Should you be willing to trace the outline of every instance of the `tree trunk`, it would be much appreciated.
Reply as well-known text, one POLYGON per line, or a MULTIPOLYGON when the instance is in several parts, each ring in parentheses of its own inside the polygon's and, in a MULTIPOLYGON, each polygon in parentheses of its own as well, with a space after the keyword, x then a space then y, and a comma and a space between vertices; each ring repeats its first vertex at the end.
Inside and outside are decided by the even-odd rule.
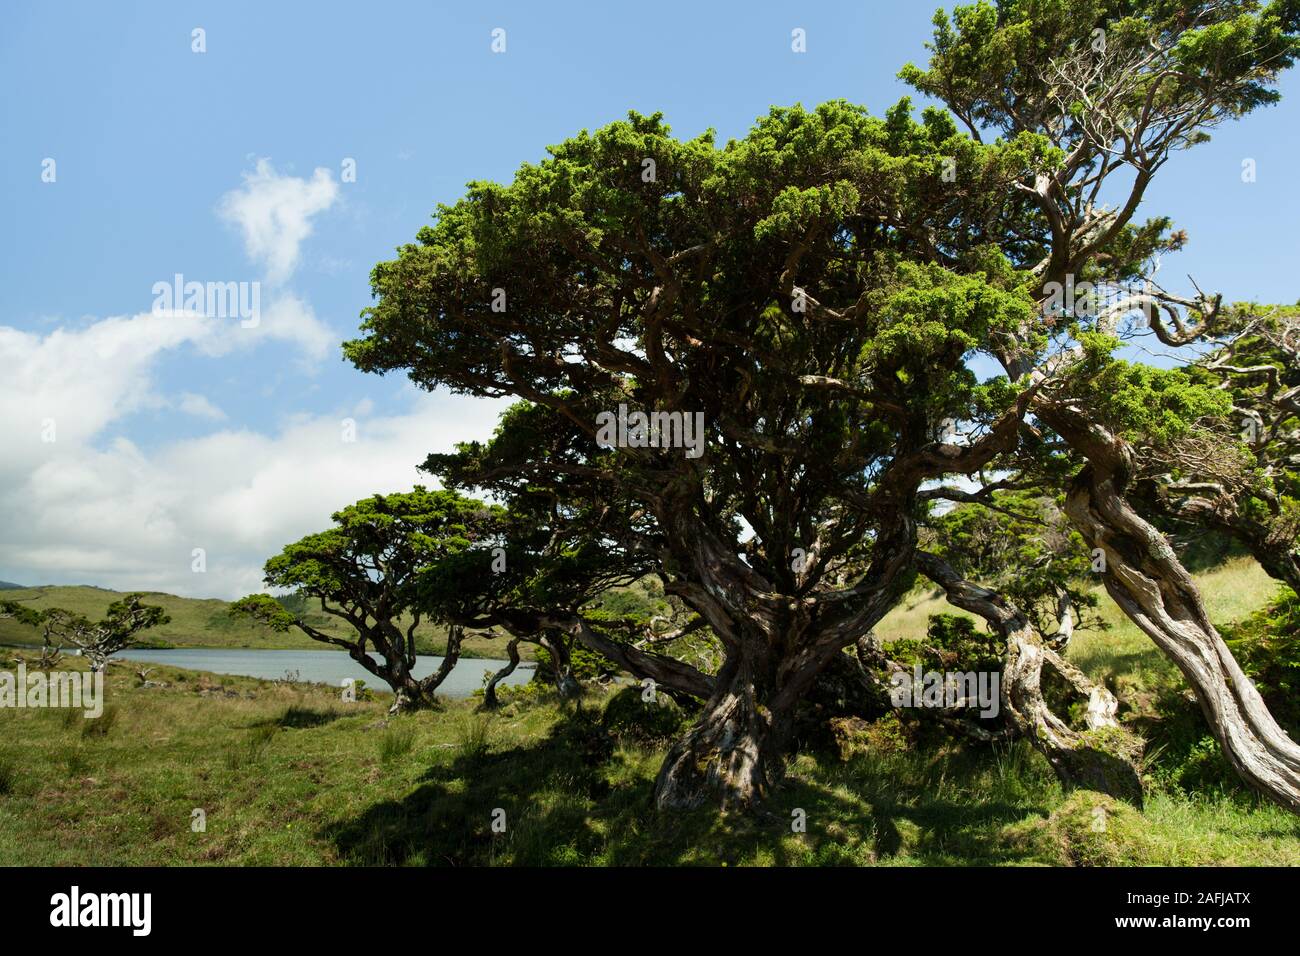
POLYGON ((890 520, 882 525, 873 546, 873 559, 857 584, 825 593, 799 595, 779 590, 731 552, 709 529, 681 519, 690 509, 662 509, 658 518, 677 535, 683 563, 693 569, 694 577, 674 580, 672 590, 705 619, 726 650, 726 660, 712 683, 702 715, 684 737, 670 748, 655 783, 655 802, 659 809, 688 808, 710 802, 724 810, 747 810, 762 802, 784 776, 784 760, 792 742, 795 714, 819 676, 845 648, 868 633, 895 604, 915 549, 915 527, 909 518, 911 497, 899 496, 884 509, 890 520))
POLYGON ((1237 773, 1264 795, 1295 812, 1300 812, 1300 748, 1277 725, 1252 682, 1244 675, 1209 618, 1197 586, 1161 534, 1134 511, 1123 496, 1129 452, 1115 440, 1108 458, 1102 454, 1089 454, 1090 461, 1071 485, 1065 510, 1090 546, 1101 549, 1105 558, 1103 578, 1107 591, 1122 610, 1175 662, 1194 691, 1212 733, 1237 773))
POLYGON ((395 698, 388 712, 391 717, 412 712, 428 707, 430 702, 420 691, 418 682, 411 680, 405 684, 392 684, 395 698))
POLYGON ((1142 807, 1144 790, 1134 762, 1140 751, 1134 738, 1121 732, 1114 715, 1118 702, 1105 688, 1092 684, 1078 671, 1044 645, 1033 631, 1022 631, 1008 635, 1002 682, 1002 705, 1007 718, 1019 736, 1026 738, 1046 757, 1064 787, 1099 791, 1142 807), (1045 665, 1049 664, 1078 689, 1083 689, 1089 701, 1086 732, 1077 731, 1055 713, 1043 697, 1041 682, 1045 665))
POLYGON ((1142 785, 1135 763, 1138 747, 1120 730, 1114 716, 1118 701, 1103 687, 1093 684, 1085 675, 1045 645, 1023 613, 1001 595, 960 578, 950 566, 935 555, 919 553, 917 561, 924 574, 945 589, 949 603, 983 617, 1006 641, 1000 698, 1004 716, 1016 734, 1029 740, 1048 760, 1064 787, 1096 790, 1142 806, 1142 785), (1041 680, 1045 663, 1050 665, 1079 693, 1088 699, 1088 731, 1078 732, 1052 711, 1042 694, 1041 680))
POLYGON ((389 710, 391 716, 413 712, 428 707, 431 703, 430 696, 425 694, 420 682, 411 675, 406 659, 403 655, 397 654, 386 662, 382 675, 394 693, 394 701, 389 710))
POLYGON ((497 684, 514 672, 520 661, 518 646, 522 638, 514 637, 505 645, 508 658, 508 664, 493 674, 485 688, 482 709, 496 709, 499 705, 499 700, 496 693, 497 684))
POLYGON ((540 637, 540 642, 550 656, 552 667, 552 679, 557 692, 561 699, 574 699, 582 694, 582 686, 573 674, 570 649, 566 633, 552 633, 540 637))
POLYGON ((789 735, 791 716, 787 711, 778 713, 770 706, 772 669, 763 649, 756 648, 729 658, 716 678, 715 690, 694 726, 670 748, 655 782, 655 805, 660 809, 691 809, 712 801, 724 811, 750 809, 767 797, 783 775, 783 749, 789 735))
POLYGON ((388 713, 395 715, 436 706, 435 692, 458 662, 465 630, 459 625, 450 625, 448 632, 448 644, 443 660, 435 673, 421 680, 415 679, 410 670, 416 656, 391 648, 386 656, 386 666, 381 673, 392 688, 396 698, 388 713))

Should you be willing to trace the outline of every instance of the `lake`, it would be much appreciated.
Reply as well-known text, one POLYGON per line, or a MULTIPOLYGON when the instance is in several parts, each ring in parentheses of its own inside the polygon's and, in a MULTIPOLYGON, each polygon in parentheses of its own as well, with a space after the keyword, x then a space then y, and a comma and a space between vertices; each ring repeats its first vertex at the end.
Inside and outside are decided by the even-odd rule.
MULTIPOLYGON (((349 677, 366 680, 366 688, 385 693, 392 693, 386 684, 341 652, 326 651, 180 648, 176 649, 132 649, 116 653, 115 658, 184 668, 193 670, 266 679, 282 679, 294 671, 296 680, 341 686, 342 679, 349 677)), ((506 660, 462 658, 435 693, 449 697, 466 697, 483 686, 483 674, 495 672, 506 665, 506 660)), ((443 657, 420 655, 412 672, 419 679, 435 672, 443 657)), ((534 664, 522 663, 502 684, 523 684, 533 677, 534 664)))

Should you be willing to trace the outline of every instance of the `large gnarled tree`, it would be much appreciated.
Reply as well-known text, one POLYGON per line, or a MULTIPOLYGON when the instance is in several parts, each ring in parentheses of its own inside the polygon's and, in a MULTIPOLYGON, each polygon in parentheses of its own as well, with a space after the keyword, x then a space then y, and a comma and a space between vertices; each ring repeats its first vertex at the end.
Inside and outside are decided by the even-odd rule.
POLYGON ((485 396, 517 395, 550 417, 528 443, 499 434, 503 465, 463 461, 457 480, 469 487, 511 482, 590 504, 606 499, 624 526, 606 529, 607 540, 653 556, 666 587, 699 614, 726 650, 700 721, 670 750, 655 787, 659 806, 749 806, 779 778, 796 708, 825 669, 869 635, 921 567, 956 597, 985 600, 972 584, 917 553, 917 527, 935 494, 959 477, 1007 469, 1055 444, 1076 463, 1065 510, 1089 545, 1104 552, 1109 593, 1184 669, 1233 763, 1274 799, 1300 807, 1300 751, 1276 729, 1219 639, 1185 570, 1127 499, 1134 440, 1173 441, 1217 407, 1210 388, 1118 363, 1111 332, 1138 309, 1163 336, 1193 336, 1219 308, 1215 298, 1180 299, 1146 284, 1093 312, 1059 300, 1082 281, 1117 290, 1145 277, 1154 256, 1183 242, 1164 219, 1133 222, 1148 183, 1174 150, 1198 142, 1215 123, 1272 100, 1275 76, 1295 55, 1295 9, 1290 4, 1047 1, 979 4, 940 19, 929 70, 905 69, 907 80, 948 105, 913 118, 906 100, 878 119, 845 102, 773 110, 740 139, 718 147, 710 135, 678 142, 659 116, 638 116, 562 143, 506 186, 480 182, 372 274, 376 302, 345 354, 363 371, 406 370, 417 384, 485 396), (1103 415, 1089 406, 1088 381, 1110 377, 1117 390, 1103 415), (979 354, 1000 363, 1005 373, 980 383, 970 367, 979 354), (1130 189, 1117 209, 1101 202, 1127 173, 1130 189), (681 440, 686 427, 703 427, 703 453, 681 440), (602 425, 615 412, 625 425, 612 443, 602 425))

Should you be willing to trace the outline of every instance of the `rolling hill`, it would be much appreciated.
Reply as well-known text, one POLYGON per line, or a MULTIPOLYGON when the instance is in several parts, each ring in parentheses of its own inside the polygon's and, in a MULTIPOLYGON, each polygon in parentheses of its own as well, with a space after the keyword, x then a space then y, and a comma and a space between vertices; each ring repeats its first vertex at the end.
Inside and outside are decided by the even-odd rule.
MULTIPOLYGON (((217 599, 186 598, 160 592, 145 592, 145 603, 160 605, 171 618, 169 622, 144 633, 139 647, 203 647, 273 649, 328 649, 295 630, 281 634, 251 621, 232 618, 228 615, 229 602, 217 599)), ((37 610, 59 607, 93 619, 99 619, 111 603, 123 597, 125 593, 91 586, 39 586, 35 587, 0 588, 0 599, 25 604, 37 610)), ((11 620, 0 620, 0 644, 39 644, 43 638, 38 630, 11 620)), ((503 641, 469 634, 462 647, 462 655, 468 657, 496 657, 502 654, 503 641)), ((441 653, 445 649, 446 631, 443 627, 423 625, 416 632, 419 652, 429 654, 441 653)), ((344 636, 352 633, 351 628, 318 610, 304 615, 311 625, 332 635, 344 636)), ((531 659, 531 644, 520 647, 523 659, 531 659)))

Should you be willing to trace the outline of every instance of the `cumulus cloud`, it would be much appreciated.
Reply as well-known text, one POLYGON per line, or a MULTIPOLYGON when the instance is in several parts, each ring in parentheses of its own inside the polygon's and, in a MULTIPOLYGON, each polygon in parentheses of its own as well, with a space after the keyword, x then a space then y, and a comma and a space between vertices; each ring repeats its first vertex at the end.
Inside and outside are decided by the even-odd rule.
POLYGON ((243 185, 225 194, 218 205, 219 216, 240 228, 248 256, 265 267, 267 281, 274 284, 285 282, 297 268, 302 243, 312 231, 312 218, 330 208, 338 198, 339 186, 328 169, 317 168, 310 179, 279 174, 268 159, 258 159, 254 171, 243 173, 243 185))
POLYGON ((53 441, 84 442, 102 430, 111 420, 133 412, 154 401, 151 382, 146 373, 161 353, 189 344, 210 355, 230 347, 218 333, 218 321, 187 313, 163 314, 146 313, 105 319, 83 328, 55 330, 44 336, 0 325, 0 367, 6 372, 0 380, 0 420, 11 433, 6 442, 8 455, 0 456, 0 472, 20 459, 24 450, 53 441))
POLYGON ((410 391, 404 408, 392 414, 377 414, 368 400, 327 413, 286 417, 277 429, 264 433, 232 426, 145 450, 126 438, 104 439, 112 423, 141 408, 171 405, 186 413, 217 419, 222 413, 195 392, 169 397, 158 394, 152 373, 167 354, 183 347, 219 356, 241 341, 228 322, 184 315, 143 315, 106 319, 77 330, 61 329, 41 336, 0 326, 0 383, 0 522, 0 575, 26 583, 90 583, 121 589, 157 589, 185 595, 229 597, 259 589, 261 563, 286 543, 325 526, 332 511, 368 494, 403 490, 433 480, 415 469, 429 452, 450 450, 455 441, 488 437, 505 402, 410 391), (191 570, 195 548, 205 552, 206 573, 191 570), (355 421, 355 432, 344 427, 344 419, 355 421))
POLYGON ((261 566, 280 546, 327 525, 331 512, 370 493, 401 491, 433 480, 415 469, 431 451, 450 450, 455 441, 489 437, 503 403, 409 391, 405 406, 387 414, 377 413, 369 400, 324 413, 290 415, 268 431, 253 431, 231 422, 194 382, 178 394, 162 394, 154 377, 159 365, 181 349, 216 358, 277 342, 292 344, 309 365, 337 352, 339 336, 317 318, 310 304, 287 286, 315 217, 335 204, 339 189, 328 171, 318 168, 310 179, 280 174, 264 159, 218 204, 218 215, 240 228, 248 255, 264 269, 270 294, 261 295, 256 323, 211 310, 185 311, 189 293, 180 290, 150 312, 38 333, 0 326, 0 574, 26 584, 88 583, 120 589, 162 590, 184 595, 230 597, 260 589, 261 566), (211 434, 141 447, 112 426, 141 409, 164 410, 211 423, 211 434), (195 549, 204 551, 206 572, 193 571, 195 549))
POLYGON ((338 354, 340 336, 321 321, 306 300, 289 292, 278 292, 261 311, 260 319, 257 325, 246 329, 241 325, 237 334, 247 336, 249 340, 270 339, 294 345, 299 349, 300 365, 309 369, 332 353, 338 354))
POLYGON ((256 347, 269 339, 296 343, 306 356, 318 360, 337 347, 337 336, 317 320, 308 304, 288 294, 265 309, 257 327, 245 328, 237 321, 186 312, 162 311, 106 318, 82 327, 60 328, 43 335, 0 325, 0 366, 5 373, 0 383, 0 419, 5 425, 9 455, 0 457, 0 474, 23 459, 23 450, 54 442, 85 442, 103 430, 109 422, 147 407, 165 407, 179 403, 181 411, 213 417, 213 408, 200 405, 194 398, 171 400, 155 392, 150 371, 163 354, 187 347, 212 358, 256 347))

